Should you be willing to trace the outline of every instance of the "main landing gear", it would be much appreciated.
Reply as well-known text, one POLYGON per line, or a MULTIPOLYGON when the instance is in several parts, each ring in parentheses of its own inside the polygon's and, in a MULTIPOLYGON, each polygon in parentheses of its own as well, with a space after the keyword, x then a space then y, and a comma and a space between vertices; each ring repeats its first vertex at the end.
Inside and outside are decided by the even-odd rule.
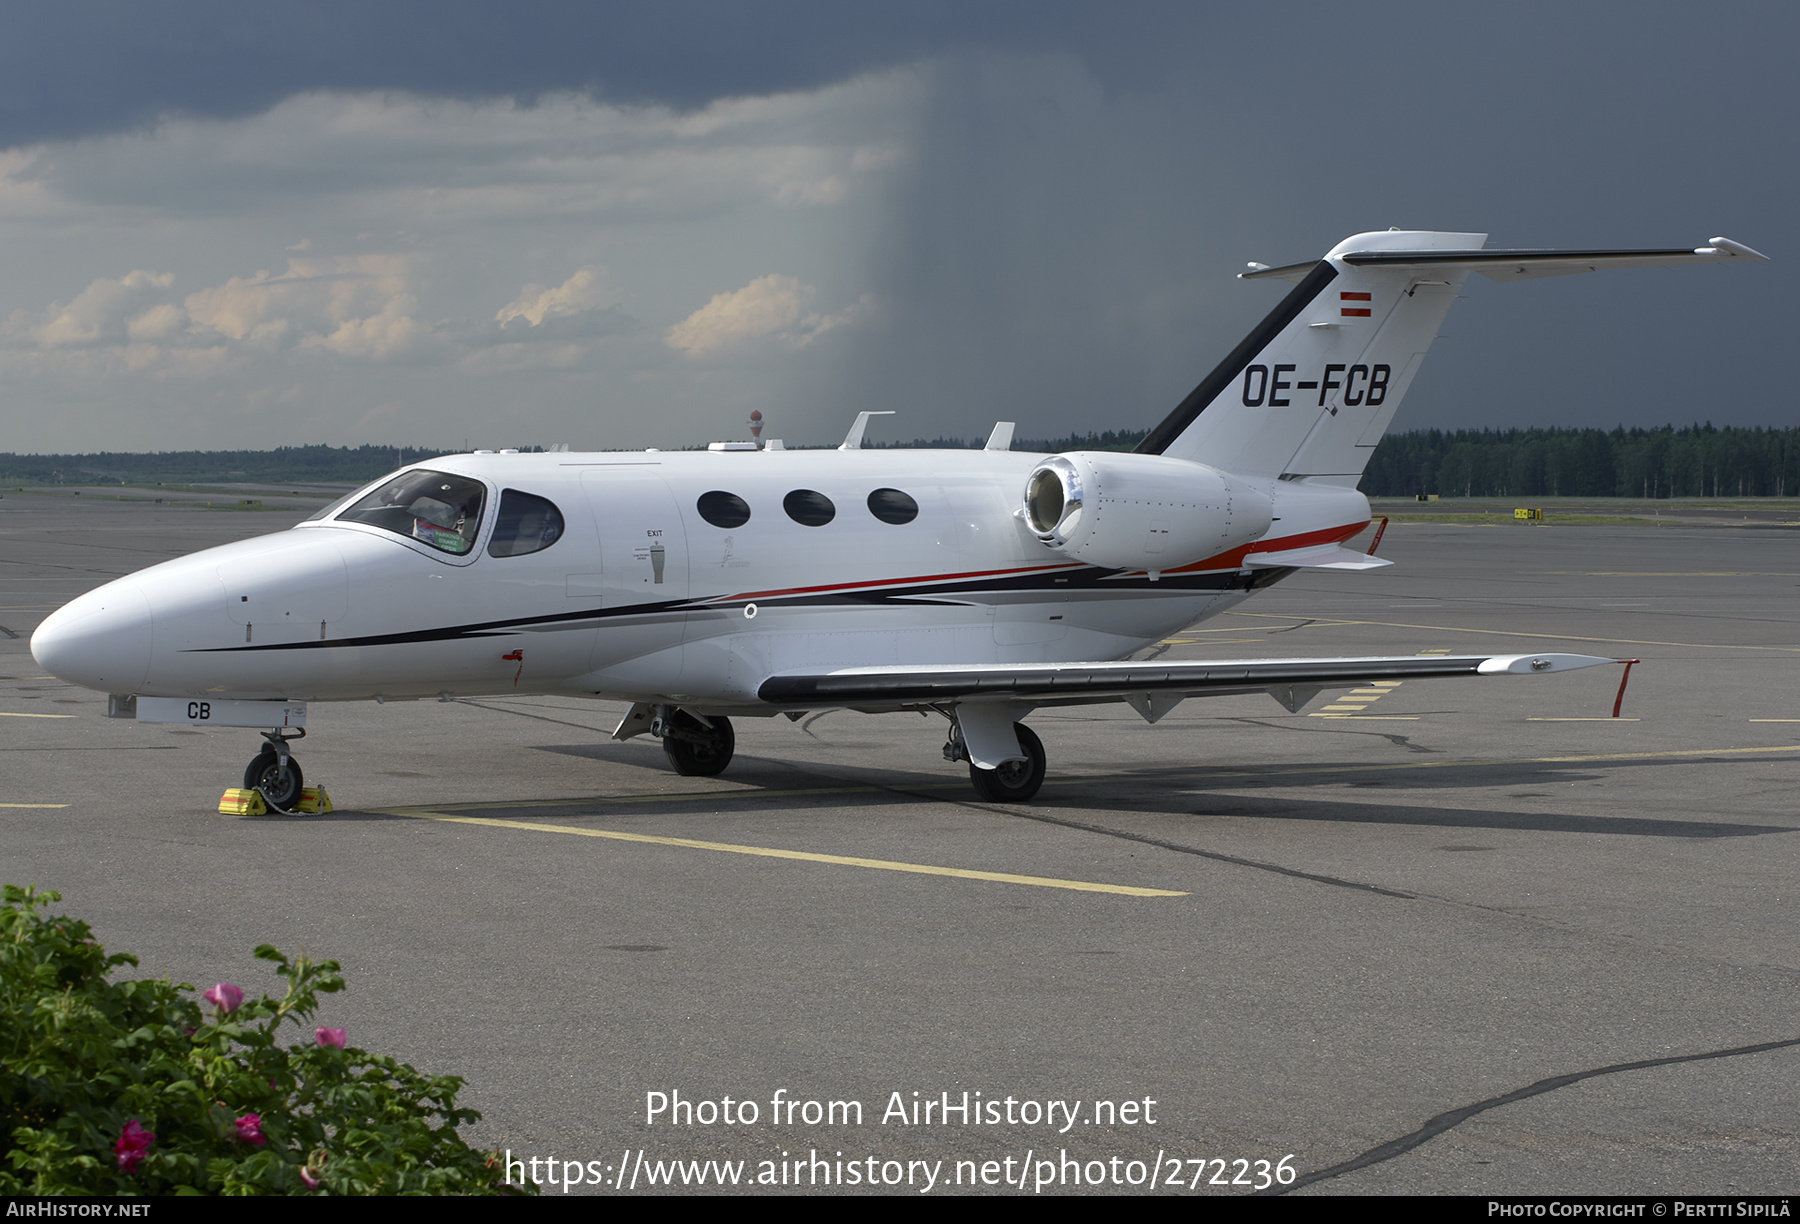
POLYGON ((680 708, 668 713, 658 713, 652 720, 651 733, 661 738, 665 755, 676 772, 683 776, 715 776, 729 765, 735 749, 735 736, 729 719, 722 716, 700 716, 680 708))
POLYGON ((246 767, 243 784, 244 789, 259 791, 268 805, 277 811, 292 812, 303 796, 304 780, 299 762, 289 754, 288 741, 303 738, 306 731, 302 728, 295 733, 272 731, 261 733, 267 742, 261 751, 246 767))
POLYGON ((953 715, 949 737, 943 749, 945 759, 969 761, 970 779, 978 797, 986 802, 1023 803, 1033 798, 1043 783, 1047 770, 1047 756, 1040 739, 1030 728, 1020 722, 1011 724, 1020 749, 1026 753, 1025 758, 1005 761, 992 770, 973 764, 964 741, 962 724, 953 715))

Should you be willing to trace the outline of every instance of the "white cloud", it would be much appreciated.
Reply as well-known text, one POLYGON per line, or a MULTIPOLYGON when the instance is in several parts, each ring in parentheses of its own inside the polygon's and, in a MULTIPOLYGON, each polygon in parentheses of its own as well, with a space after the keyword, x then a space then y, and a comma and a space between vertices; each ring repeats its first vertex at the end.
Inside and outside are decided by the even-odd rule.
POLYGON ((548 288, 532 284, 524 286, 517 297, 495 315, 495 321, 503 327, 513 320, 524 320, 529 326, 538 327, 548 318, 567 317, 601 306, 605 301, 601 280, 604 270, 591 265, 579 269, 560 286, 548 288))
POLYGON ((307 335, 300 343, 301 349, 322 349, 347 357, 382 360, 406 354, 427 338, 429 329, 411 316, 418 306, 416 300, 409 295, 399 294, 388 299, 379 313, 362 318, 345 318, 332 333, 307 335))
POLYGON ((740 290, 715 295, 707 304, 667 331, 664 342, 692 357, 703 357, 748 341, 770 338, 794 348, 804 347, 819 336, 840 325, 865 320, 876 310, 875 298, 868 294, 846 309, 831 315, 801 313, 817 290, 794 277, 771 274, 755 279, 740 290))
POLYGON ((803 346, 826 332, 842 325, 864 323, 873 320, 879 313, 879 302, 874 294, 863 294, 858 301, 841 311, 825 316, 815 315, 802 319, 795 340, 796 346, 803 346))
MULTIPOLYGON (((100 433, 121 446, 250 445, 388 434, 401 422, 426 422, 445 439, 481 436, 494 420, 540 421, 559 439, 609 445, 676 445, 718 403, 689 386, 771 349, 791 351, 867 312, 862 306, 826 311, 855 297, 895 168, 906 163, 928 86, 921 73, 899 70, 804 93, 720 101, 695 111, 601 105, 586 97, 468 102, 395 94, 292 96, 259 115, 227 120, 169 119, 148 130, 0 151, 0 247, 12 253, 0 294, 0 426, 16 449, 69 449, 100 433), (749 283, 732 301, 694 310, 721 286, 749 283), (779 250, 783 275, 760 280, 767 252, 779 250), (268 388, 289 388, 293 402, 276 403, 268 388)), ((764 365, 732 394, 792 405, 791 374, 764 365)))
POLYGON ((691 357, 703 356, 739 342, 785 332, 800 320, 802 307, 815 291, 794 277, 771 274, 755 279, 740 290, 715 295, 708 303, 668 330, 666 341, 670 347, 684 351, 691 357))
POLYGON ((166 338, 180 330, 188 322, 188 315, 183 307, 170 303, 160 303, 132 318, 127 324, 127 335, 131 341, 152 341, 166 338))
POLYGON ((124 338, 127 316, 173 284, 173 274, 134 270, 115 280, 97 279, 66 305, 52 304, 45 313, 46 321, 30 330, 30 337, 43 348, 59 348, 91 345, 105 341, 115 341, 124 338))
POLYGON ((256 348, 275 351, 292 340, 297 350, 379 362, 412 353, 432 334, 432 328, 415 318, 419 302, 412 290, 414 278, 409 259, 391 254, 348 257, 289 259, 286 272, 276 277, 263 270, 250 277, 234 277, 220 285, 189 295, 184 306, 197 327, 256 348))

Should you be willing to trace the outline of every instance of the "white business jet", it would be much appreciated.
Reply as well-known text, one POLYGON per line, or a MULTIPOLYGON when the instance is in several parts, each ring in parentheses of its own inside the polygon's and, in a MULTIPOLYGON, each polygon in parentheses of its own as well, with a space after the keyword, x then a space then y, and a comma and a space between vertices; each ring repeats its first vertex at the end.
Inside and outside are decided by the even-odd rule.
POLYGON ((719 774, 734 753, 732 718, 837 709, 934 712, 947 720, 946 758, 965 761, 981 798, 1021 803, 1037 793, 1047 767, 1042 743, 1022 721, 1037 707, 1124 701, 1152 724, 1185 698, 1264 691, 1294 712, 1323 691, 1397 678, 1561 672, 1613 660, 1567 654, 1134 662, 1129 657, 1301 569, 1358 570, 1388 563, 1343 547, 1372 517, 1357 482, 1469 272, 1504 281, 1625 267, 1762 261, 1764 255, 1721 237, 1698 249, 1581 251, 1483 250, 1484 234, 1390 231, 1351 236, 1318 260, 1243 273, 1296 286, 1132 453, 1013 454, 1004 422, 981 451, 862 450, 865 412, 836 451, 786 451, 778 441, 713 443, 705 452, 487 453, 444 456, 401 469, 287 531, 163 563, 83 595, 47 618, 31 638, 34 658, 56 677, 112 695, 108 712, 141 720, 261 728, 266 741, 244 778, 282 811, 299 800, 303 774, 288 745, 305 732, 306 703, 571 693, 631 703, 613 737, 657 736, 680 774, 719 774))

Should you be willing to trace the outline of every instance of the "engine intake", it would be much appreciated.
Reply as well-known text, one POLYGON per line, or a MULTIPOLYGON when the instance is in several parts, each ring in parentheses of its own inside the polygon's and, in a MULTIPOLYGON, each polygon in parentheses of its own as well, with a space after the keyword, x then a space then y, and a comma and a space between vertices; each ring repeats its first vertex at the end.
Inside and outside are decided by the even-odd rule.
POLYGON ((1265 534, 1271 523, 1272 503, 1268 495, 1243 480, 1203 464, 1160 456, 1095 452, 1070 452, 1046 458, 1027 476, 1022 505, 1023 520, 1042 543, 1087 563, 1108 568, 1157 571, 1181 567, 1253 542, 1265 534))

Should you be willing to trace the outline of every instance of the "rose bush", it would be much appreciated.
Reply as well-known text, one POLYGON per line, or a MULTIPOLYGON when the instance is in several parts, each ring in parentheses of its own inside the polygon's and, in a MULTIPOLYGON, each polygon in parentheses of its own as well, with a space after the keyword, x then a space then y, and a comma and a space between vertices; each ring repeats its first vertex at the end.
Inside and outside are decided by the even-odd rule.
POLYGON ((43 913, 58 894, 8 886, 0 903, 0 1194, 250 1194, 535 1193, 535 1187, 508 1187, 495 1156, 469 1148, 456 1129, 480 1116, 455 1104, 460 1078, 426 1076, 408 1065, 346 1045, 342 1030, 317 1027, 308 1041, 279 1045, 280 1029, 290 1019, 306 1034, 320 995, 344 988, 337 963, 287 957, 267 944, 254 950, 286 982, 282 997, 251 997, 223 982, 206 991, 204 1012, 189 987, 154 979, 110 981, 111 970, 138 962, 129 954, 106 954, 83 921, 43 913))

